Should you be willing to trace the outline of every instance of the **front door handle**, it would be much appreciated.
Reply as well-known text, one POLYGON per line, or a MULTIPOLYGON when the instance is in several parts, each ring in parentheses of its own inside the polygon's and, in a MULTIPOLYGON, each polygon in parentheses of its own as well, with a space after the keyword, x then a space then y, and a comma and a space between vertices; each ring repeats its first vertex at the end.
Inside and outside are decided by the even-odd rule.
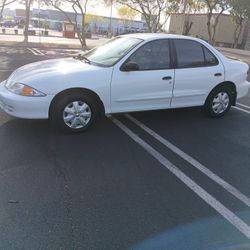
POLYGON ((162 80, 172 80, 172 77, 170 76, 165 76, 167 77, 163 77, 162 80))
POLYGON ((214 76, 217 77, 222 76, 222 73, 215 73, 214 76))

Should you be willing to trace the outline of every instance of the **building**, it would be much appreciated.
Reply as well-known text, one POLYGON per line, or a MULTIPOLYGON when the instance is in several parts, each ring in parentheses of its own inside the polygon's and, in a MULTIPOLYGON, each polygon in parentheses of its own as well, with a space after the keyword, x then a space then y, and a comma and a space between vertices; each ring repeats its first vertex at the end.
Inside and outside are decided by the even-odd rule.
MULTIPOLYGON (((102 34, 106 34, 110 32, 115 35, 127 33, 132 32, 146 32, 146 26, 145 21, 130 20, 126 20, 118 18, 94 15, 90 14, 86 14, 85 19, 85 30, 92 33, 102 34)), ((69 22, 69 18, 73 22, 75 22, 75 12, 68 12, 62 13, 61 11, 50 9, 40 9, 34 8, 31 12, 30 18, 30 22, 33 26, 38 27, 42 23, 46 23, 46 26, 50 29, 62 31, 64 22, 69 22)), ((6 8, 4 14, 6 16, 11 16, 16 22, 24 24, 26 17, 25 9, 21 9, 11 10, 6 8)), ((82 19, 82 15, 78 13, 77 17, 78 29, 81 29, 82 19)))
MULTIPOLYGON (((48 23, 49 29, 58 30, 58 31, 62 31, 64 22, 69 22, 69 18, 73 23, 75 20, 75 13, 69 12, 65 12, 65 14, 57 10, 45 9, 40 9, 33 8, 33 14, 31 20, 32 25, 37 26, 39 25, 39 21, 48 23)), ((79 13, 77 17, 78 23, 81 23, 82 17, 79 13)))
MULTIPOLYGON (((25 9, 16 9, 15 12, 14 17, 15 21, 25 20, 26 16, 26 12, 25 9)), ((32 16, 32 10, 30 13, 30 16, 32 16)))
MULTIPOLYGON (((112 34, 120 34, 130 32, 141 32, 145 31, 145 22, 141 21, 133 21, 116 18, 111 18, 109 17, 86 14, 85 19, 86 30, 93 33, 99 33, 104 34, 110 31, 110 23, 112 28, 112 34)), ((65 14, 57 10, 52 10, 48 9, 46 10, 40 9, 40 13, 38 9, 33 9, 33 17, 39 17, 44 20, 48 21, 51 29, 61 29, 57 27, 62 27, 62 24, 69 21, 69 18, 73 22, 75 22, 75 13, 69 12, 65 12, 65 14)), ((77 18, 78 28, 81 28, 82 19, 82 15, 78 14, 77 18)))
POLYGON ((15 12, 16 11, 9 8, 4 8, 3 12, 3 16, 6 17, 14 17, 15 13, 15 12))
MULTIPOLYGON (((60 11, 56 10, 48 9, 40 9, 33 8, 33 17, 39 17, 39 16, 44 19, 48 19, 62 22, 67 21, 70 19, 73 22, 75 19, 75 13, 69 12, 65 12, 65 14, 60 11)), ((79 18, 81 18, 81 16, 79 13, 79 18)))
MULTIPOLYGON (((219 21, 217 28, 215 40, 216 40, 216 46, 232 47, 234 40, 234 36, 235 26, 230 15, 226 14, 222 14, 219 21)), ((188 18, 192 25, 189 35, 201 38, 208 41, 207 20, 207 14, 189 14, 188 18)), ((169 32, 176 34, 181 34, 183 30, 184 18, 184 14, 175 14, 171 16, 170 21, 169 32)), ((239 43, 241 48, 249 48, 250 44, 250 24, 244 26, 244 32, 240 36, 239 43)), ((215 20, 216 14, 214 13, 212 22, 215 20)))
POLYGON ((141 21, 132 20, 128 20, 117 18, 104 17, 104 16, 91 15, 87 14, 85 18, 85 23, 87 27, 88 31, 89 31, 93 33, 103 33, 110 32, 110 25, 111 27, 111 33, 115 35, 133 32, 143 32, 146 30, 146 26, 145 22, 141 21))

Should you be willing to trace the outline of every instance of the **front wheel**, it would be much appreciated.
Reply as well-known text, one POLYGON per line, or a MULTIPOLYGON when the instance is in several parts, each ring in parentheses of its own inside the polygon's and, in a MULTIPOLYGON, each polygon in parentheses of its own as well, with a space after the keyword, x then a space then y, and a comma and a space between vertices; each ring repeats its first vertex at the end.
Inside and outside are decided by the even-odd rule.
POLYGON ((55 127, 59 127, 65 131, 76 132, 82 132, 89 128, 96 120, 97 116, 97 110, 96 105, 93 99, 89 95, 83 94, 70 94, 61 97, 54 105, 52 108, 51 116, 51 120, 53 121, 55 127))
POLYGON ((223 116, 228 112, 231 107, 233 101, 233 97, 231 89, 226 87, 222 87, 217 89, 216 89, 210 93, 210 94, 207 99, 204 108, 205 106, 205 111, 212 117, 218 118, 223 116))

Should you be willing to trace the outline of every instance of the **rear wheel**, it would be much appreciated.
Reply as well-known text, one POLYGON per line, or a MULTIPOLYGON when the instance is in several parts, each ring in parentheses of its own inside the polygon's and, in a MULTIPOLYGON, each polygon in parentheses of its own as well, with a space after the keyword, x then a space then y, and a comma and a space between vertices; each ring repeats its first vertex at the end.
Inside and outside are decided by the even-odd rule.
POLYGON ((97 115, 97 106, 93 98, 86 94, 70 94, 62 96, 53 106, 51 114, 51 119, 56 127, 67 131, 76 132, 82 132, 86 130, 96 121, 97 115))
POLYGON ((232 91, 230 88, 226 87, 220 87, 220 88, 213 90, 208 97, 206 102, 205 105, 205 109, 207 113, 208 114, 212 117, 214 117, 216 118, 224 116, 229 110, 230 109, 233 102, 233 96, 232 91))

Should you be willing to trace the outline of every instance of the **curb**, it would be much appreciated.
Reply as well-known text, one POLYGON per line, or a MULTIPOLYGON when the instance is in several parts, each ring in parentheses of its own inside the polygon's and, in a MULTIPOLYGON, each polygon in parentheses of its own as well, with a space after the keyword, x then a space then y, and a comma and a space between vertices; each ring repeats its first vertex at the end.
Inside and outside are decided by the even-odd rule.
POLYGON ((249 50, 237 49, 232 48, 218 47, 214 47, 217 49, 221 51, 235 54, 242 56, 248 56, 248 57, 250 56, 250 52, 249 50))
MULTIPOLYGON (((11 42, 4 41, 0 41, 0 46, 5 47, 16 47, 25 48, 29 47, 42 48, 46 48, 63 49, 80 49, 81 51, 82 47, 79 45, 72 45, 52 43, 43 43, 25 42, 17 42, 9 41, 11 42)), ((90 49, 94 47, 95 46, 88 46, 84 49, 90 49)))

